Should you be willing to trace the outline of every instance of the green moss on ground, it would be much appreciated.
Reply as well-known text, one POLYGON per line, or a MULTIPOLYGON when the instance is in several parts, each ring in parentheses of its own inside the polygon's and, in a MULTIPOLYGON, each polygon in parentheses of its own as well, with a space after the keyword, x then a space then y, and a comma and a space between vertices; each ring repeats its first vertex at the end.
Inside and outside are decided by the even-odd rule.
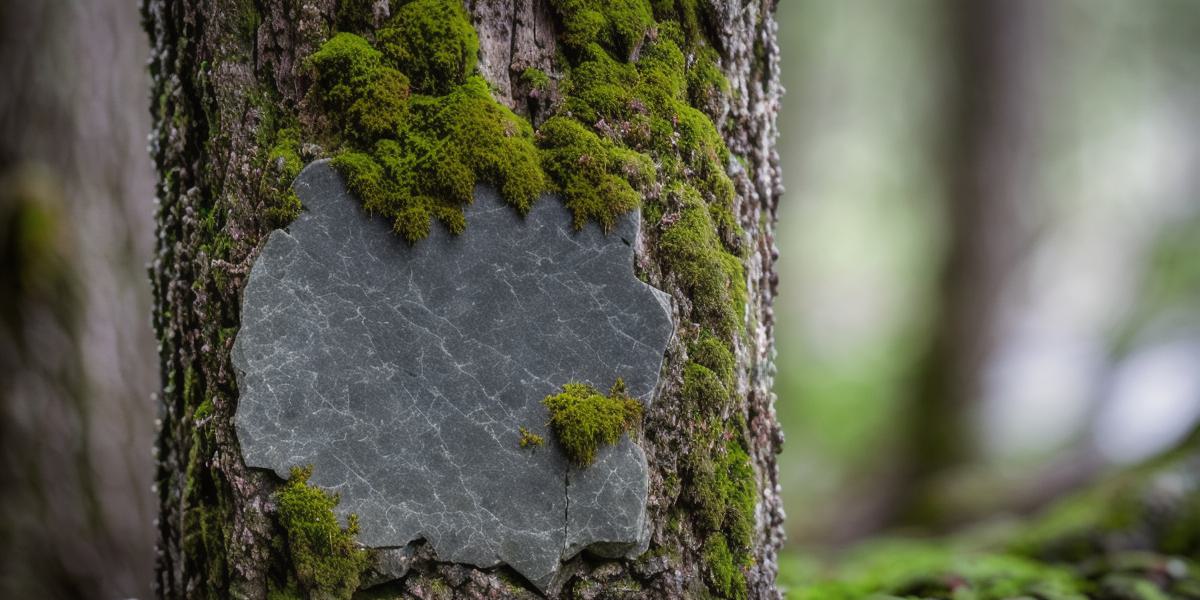
POLYGON ((280 523, 286 535, 286 544, 299 586, 307 596, 318 598, 349 598, 358 587, 360 575, 369 566, 369 553, 353 541, 358 529, 357 518, 351 515, 346 526, 342 527, 333 511, 338 503, 338 497, 307 483, 313 469, 294 467, 287 483, 275 493, 280 523))
POLYGON ((1086 600, 1085 586, 1070 569, 1047 565, 1018 556, 969 552, 930 544, 891 542, 863 549, 838 570, 851 576, 789 591, 789 597, 798 600, 854 600, 875 597, 926 598, 952 598, 956 600, 1000 600, 1010 598, 1030 597, 1048 600, 1086 600))
POLYGON ((1043 514, 999 530, 968 531, 947 539, 920 541, 878 541, 855 550, 830 571, 811 564, 807 575, 794 577, 788 597, 806 600, 835 600, 870 597, 937 598, 988 600, 1007 598, 1041 598, 1047 600, 1156 600, 1170 598, 1200 598, 1200 537, 1194 528, 1200 508, 1200 478, 1196 458, 1184 456, 1119 474, 1086 491, 1059 502, 1043 514))
POLYGON ((565 384, 561 393, 545 397, 543 403, 550 412, 549 423, 569 459, 578 466, 585 467, 592 463, 601 444, 615 444, 623 434, 639 425, 643 410, 640 402, 626 395, 623 382, 619 380, 607 396, 589 385, 578 383, 565 384))

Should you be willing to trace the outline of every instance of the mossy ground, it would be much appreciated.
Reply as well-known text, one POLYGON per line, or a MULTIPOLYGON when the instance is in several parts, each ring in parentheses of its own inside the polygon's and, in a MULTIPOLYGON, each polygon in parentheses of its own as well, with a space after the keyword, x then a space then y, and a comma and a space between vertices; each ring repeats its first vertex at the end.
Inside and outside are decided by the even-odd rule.
POLYGON ((1200 479, 1195 458, 1154 464, 1115 476, 1086 491, 1059 502, 1039 516, 1000 528, 989 527, 940 540, 883 540, 863 546, 839 560, 835 569, 795 560, 790 567, 789 599, 834 600, 875 597, 972 599, 1037 598, 1048 600, 1154 600, 1200 598, 1200 531, 1194 527, 1200 510, 1200 479))
POLYGON ((640 424, 643 410, 640 403, 626 394, 623 382, 619 379, 607 396, 589 385, 578 383, 565 384, 561 393, 546 397, 543 402, 550 414, 549 423, 551 428, 567 456, 576 466, 585 467, 591 465, 600 446, 604 444, 615 444, 623 434, 640 424))

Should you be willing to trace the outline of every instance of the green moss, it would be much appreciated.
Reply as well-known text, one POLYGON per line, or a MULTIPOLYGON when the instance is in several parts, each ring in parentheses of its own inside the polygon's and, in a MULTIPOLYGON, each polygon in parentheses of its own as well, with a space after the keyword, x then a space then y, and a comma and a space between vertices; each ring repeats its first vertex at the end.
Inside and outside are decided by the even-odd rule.
POLYGON ((1200 597, 1200 567, 1196 563, 1196 540, 1182 544, 1172 534, 1178 524, 1188 529, 1194 521, 1200 488, 1194 485, 1197 480, 1194 456, 1168 454, 1162 458, 1110 477, 1089 490, 1058 502, 1047 513, 1017 522, 1002 530, 994 526, 934 541, 883 540, 859 548, 843 558, 837 568, 820 575, 816 569, 794 584, 789 597, 833 600, 867 597, 873 594, 925 598, 968 598, 984 600, 1019 597, 1065 600, 1092 598, 1143 600, 1200 597))
POLYGON ((740 565, 735 561, 735 557, 728 547, 725 537, 719 534, 714 534, 707 539, 702 550, 703 559, 707 569, 707 577, 713 589, 717 591, 721 597, 740 600, 747 597, 747 592, 745 578, 740 565))
POLYGON ((256 41, 257 30, 262 21, 262 17, 256 5, 253 0, 243 0, 238 7, 238 26, 240 37, 248 46, 253 47, 256 41))
POLYGON ((693 67, 688 70, 687 77, 687 86, 689 98, 692 104, 702 110, 711 117, 716 115, 721 97, 728 94, 729 84, 718 65, 718 56, 715 50, 705 47, 697 52, 697 56, 693 67))
POLYGON ((439 97, 413 96, 408 107, 413 117, 396 131, 395 137, 380 139, 367 151, 347 149, 334 158, 334 166, 346 177, 349 187, 361 200, 368 211, 389 218, 395 230, 412 243, 428 235, 431 217, 440 220, 455 234, 465 229, 463 206, 472 202, 475 183, 486 182, 495 185, 505 200, 523 214, 546 186, 532 141, 532 129, 505 108, 495 103, 481 78, 473 77, 448 95, 439 97))
POLYGON ((298 590, 293 587, 292 588, 278 589, 269 589, 267 593, 267 600, 303 600, 303 597, 298 590))
POLYGON ((879 595, 919 598, 961 598, 975 600, 997 600, 1021 597, 1034 597, 1049 600, 1085 600, 1088 585, 1069 569, 1047 565, 1017 556, 973 552, 951 547, 909 542, 885 542, 861 549, 838 570, 846 576, 840 579, 819 582, 789 591, 789 597, 801 600, 852 600, 879 595))
POLYGON ((411 79, 414 90, 422 93, 444 95, 465 81, 466 77, 475 69, 479 47, 478 37, 461 3, 456 0, 414 0, 401 6, 378 34, 380 48, 390 64, 411 79))
POLYGON ((193 421, 196 422, 202 421, 208 418, 212 415, 214 409, 211 400, 205 399, 201 404, 197 406, 193 413, 193 421))
POLYGON ((534 67, 528 67, 521 73, 521 79, 531 87, 536 90, 544 90, 549 88, 551 80, 549 76, 542 70, 534 67))
POLYGON ((721 446, 716 456, 710 459, 701 460, 693 467, 695 483, 697 512, 705 526, 712 532, 722 532, 728 537, 728 544, 734 551, 741 552, 748 550, 751 546, 757 498, 756 483, 749 456, 738 442, 730 440, 721 446))
POLYGON ((668 269, 678 277, 683 285, 690 293, 695 312, 707 322, 712 323, 721 336, 728 336, 742 327, 742 316, 746 301, 746 290, 743 267, 739 258, 726 252, 717 236, 711 213, 695 193, 687 185, 681 185, 682 204, 677 218, 666 230, 660 239, 660 247, 668 269))
POLYGON ((407 77, 393 66, 384 62, 382 53, 371 46, 367 40, 355 34, 339 33, 329 40, 316 52, 309 57, 309 63, 315 67, 317 74, 317 86, 322 102, 348 142, 358 146, 368 146, 381 137, 391 136, 406 121, 409 95, 409 82, 407 77))
POLYGON ((655 24, 650 4, 645 0, 552 0, 552 4, 562 18, 564 28, 563 41, 570 46, 580 48, 593 44, 599 44, 623 58, 629 57, 655 24))
POLYGON ((519 429, 520 438, 519 439, 519 446, 522 448, 529 448, 541 446, 544 444, 544 440, 542 436, 534 433, 522 425, 519 429))
POLYGON ((546 397, 543 402, 550 414, 550 425, 567 455, 575 465, 586 467, 592 463, 600 444, 615 444, 622 434, 637 426, 641 419, 642 407, 640 403, 626 394, 623 382, 619 379, 607 397, 589 385, 578 383, 565 384, 561 393, 546 397))
POLYGON ((639 190, 653 180, 653 162, 645 155, 619 147, 575 121, 564 117, 553 117, 546 122, 538 132, 538 140, 542 153, 542 166, 547 174, 555 183, 555 189, 563 194, 565 203, 574 213, 574 225, 578 228, 589 220, 596 220, 606 230, 610 229, 620 215, 636 208, 640 201, 639 190))
POLYGON ((660 36, 668 36, 681 46, 688 44, 697 44, 705 38, 702 26, 705 15, 707 4, 701 0, 653 0, 654 13, 657 19, 664 22, 660 24, 660 36))
POLYGON ((726 512, 725 525, 727 537, 737 552, 747 553, 752 545, 752 540, 755 523, 755 511, 757 504, 757 489, 756 480, 749 456, 737 442, 731 441, 727 443, 727 451, 720 465, 723 470, 724 480, 719 482, 726 497, 726 512))
POLYGON ((725 385, 732 387, 734 379, 735 360, 726 343, 716 337, 709 332, 705 331, 701 333, 698 340, 689 345, 689 356, 691 360, 715 373, 725 385))
POLYGON ((1060 562, 1080 562, 1104 555, 1116 540, 1140 539, 1140 547, 1161 553, 1180 556, 1200 556, 1200 480, 1192 458, 1184 454, 1114 475, 1085 491, 1060 501, 1043 514, 1027 523, 1007 540, 1006 550, 1039 559, 1060 562))
POLYGON ((374 25, 374 10, 375 0, 339 0, 335 18, 339 31, 360 32, 369 30, 374 25))
POLYGON ((358 527, 357 518, 351 515, 345 528, 341 526, 332 510, 338 503, 337 497, 307 483, 312 471, 311 467, 306 468, 294 467, 286 484, 275 493, 280 523, 287 537, 287 546, 299 584, 308 596, 324 598, 349 598, 358 586, 360 574, 367 568, 369 561, 368 553, 354 542, 358 527))
MULTIPOLYGON (((685 333, 689 347, 682 393, 687 406, 697 413, 690 477, 676 477, 674 486, 701 506, 701 531, 714 533, 719 568, 709 586, 729 598, 746 594, 741 569, 749 561, 757 483, 742 442, 745 426, 735 392, 734 340, 744 329, 746 286, 741 247, 743 235, 733 210, 736 190, 726 170, 733 161, 715 123, 729 89, 705 33, 706 3, 701 0, 551 0, 562 25, 563 52, 554 67, 563 77, 553 83, 543 71, 527 68, 520 78, 536 92, 555 84, 560 99, 535 134, 528 124, 495 101, 483 80, 474 74, 478 41, 456 0, 419 0, 393 4, 394 15, 375 35, 376 43, 345 33, 334 37, 310 59, 317 74, 316 94, 334 126, 335 165, 368 211, 390 218, 395 230, 412 242, 426 236, 435 217, 456 233, 466 228, 461 207, 472 200, 475 183, 496 185, 507 202, 523 212, 543 190, 560 193, 578 228, 593 220, 608 231, 621 215, 640 207, 666 284, 685 292, 684 316, 700 326, 685 333)), ((578 465, 590 465, 600 444, 614 442, 640 420, 642 406, 616 389, 608 395, 574 382, 544 401, 551 414, 550 426, 570 459, 578 465)), ((521 431, 524 448, 533 442, 521 431)))
POLYGON ((705 412, 718 411, 726 405, 730 398, 729 391, 727 387, 718 375, 708 368, 694 362, 690 362, 685 365, 683 375, 683 396, 689 407, 705 412))
POLYGON ((303 166, 300 156, 299 130, 294 127, 282 128, 276 132, 274 144, 268 153, 268 189, 269 199, 267 203, 265 215, 273 225, 280 226, 289 223, 299 216, 301 204, 295 193, 291 188, 291 183, 299 174, 303 166))
POLYGON ((474 67, 478 43, 459 3, 448 0, 419 0, 403 6, 379 33, 382 52, 357 35, 342 33, 329 40, 309 60, 318 73, 318 92, 338 127, 344 145, 333 162, 366 210, 392 220, 394 230, 412 243, 427 236, 433 217, 457 234, 466 227, 462 207, 472 201, 476 182, 495 184, 504 199, 523 213, 547 186, 540 164, 530 125, 494 100, 484 79, 466 74, 474 67), (432 36, 440 41, 432 46, 419 45, 417 35, 432 36))
MULTIPOLYGON (((647 0, 564 0, 553 3, 565 26, 564 41, 571 50, 562 108, 539 129, 535 148, 530 125, 494 101, 483 79, 473 76, 479 41, 460 3, 453 0, 418 0, 402 4, 377 34, 375 45, 352 33, 336 34, 309 59, 317 73, 316 93, 335 124, 340 148, 334 163, 368 211, 390 218, 396 231, 414 242, 428 234, 430 219, 439 219, 456 233, 465 228, 461 206, 470 201, 476 182, 496 184, 507 202, 524 211, 542 190, 561 191, 578 228, 591 219, 610 229, 618 216, 639 206, 641 199, 662 182, 690 180, 708 206, 712 223, 728 241, 738 236, 731 210, 733 187, 724 171, 729 155, 711 119, 688 104, 689 87, 706 97, 721 90, 711 51, 703 51, 693 70, 679 45, 687 36, 658 37, 646 35, 657 27, 647 0), (639 48, 637 62, 627 60, 639 48)), ((350 2, 339 14, 357 29, 368 16, 365 6, 350 2)), ((550 84, 546 73, 530 67, 522 77, 538 90, 550 84)), ((681 17, 695 13, 694 5, 679 7, 681 17)))

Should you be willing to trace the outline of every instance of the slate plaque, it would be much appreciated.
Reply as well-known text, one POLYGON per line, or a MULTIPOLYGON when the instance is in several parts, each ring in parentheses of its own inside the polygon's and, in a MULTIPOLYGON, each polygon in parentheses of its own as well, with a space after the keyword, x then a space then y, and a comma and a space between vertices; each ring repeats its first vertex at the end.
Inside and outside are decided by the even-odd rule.
POLYGON ((293 465, 314 465, 311 483, 341 494, 340 515, 359 514, 361 542, 374 547, 399 547, 424 538, 442 560, 486 567, 505 562, 543 590, 553 582, 561 561, 586 548, 609 555, 637 554, 646 548, 647 459, 627 435, 616 445, 604 448, 593 465, 582 469, 570 466, 548 430, 542 399, 574 380, 606 390, 621 376, 631 394, 647 404, 652 400, 666 346, 673 331, 667 295, 634 277, 632 248, 640 217, 627 214, 607 236, 593 224, 574 232, 570 213, 557 198, 543 197, 523 219, 490 188, 477 186, 474 203, 466 209, 467 231, 456 237, 435 223, 430 237, 410 247, 383 219, 366 215, 326 160, 308 165, 293 185, 306 210, 285 230, 273 231, 252 269, 243 297, 242 326, 232 349, 241 395, 235 421, 247 465, 272 469, 285 478, 293 465), (520 426, 544 436, 547 446, 523 450, 518 443, 520 426))

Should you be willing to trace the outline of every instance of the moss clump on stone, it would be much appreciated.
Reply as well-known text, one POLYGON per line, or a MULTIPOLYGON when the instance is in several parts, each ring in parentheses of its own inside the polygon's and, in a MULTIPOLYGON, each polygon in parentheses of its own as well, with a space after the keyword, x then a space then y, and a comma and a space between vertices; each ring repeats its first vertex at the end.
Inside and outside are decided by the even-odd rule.
POLYGON ((541 446, 544 444, 544 440, 542 436, 534 433, 522 425, 519 429, 520 438, 519 439, 519 446, 522 448, 529 448, 541 446))
POLYGON ((639 401, 626 395, 623 382, 619 379, 607 396, 590 386, 582 383, 567 383, 561 393, 545 397, 543 401, 550 413, 550 425, 568 457, 576 466, 585 467, 593 463, 600 444, 615 444, 623 433, 630 431, 640 423, 643 409, 639 401))
POLYGON ((338 497, 307 483, 312 473, 312 467, 294 467, 287 483, 275 493, 280 523, 286 535, 287 547, 298 582, 307 596, 323 598, 350 598, 359 583, 359 576, 369 565, 369 553, 354 542, 359 528, 355 515, 349 517, 346 527, 342 527, 333 511, 339 501, 338 497))
POLYGON ((462 207, 472 201, 475 183, 493 183, 506 201, 523 213, 547 186, 529 124, 495 101, 484 79, 470 74, 475 67, 478 41, 461 5, 453 0, 418 0, 401 7, 378 33, 378 48, 360 36, 340 32, 309 58, 317 73, 317 94, 336 125, 342 148, 332 161, 367 211, 392 220, 394 230, 412 243, 428 235, 431 219, 437 218, 456 234, 466 228, 462 207))

